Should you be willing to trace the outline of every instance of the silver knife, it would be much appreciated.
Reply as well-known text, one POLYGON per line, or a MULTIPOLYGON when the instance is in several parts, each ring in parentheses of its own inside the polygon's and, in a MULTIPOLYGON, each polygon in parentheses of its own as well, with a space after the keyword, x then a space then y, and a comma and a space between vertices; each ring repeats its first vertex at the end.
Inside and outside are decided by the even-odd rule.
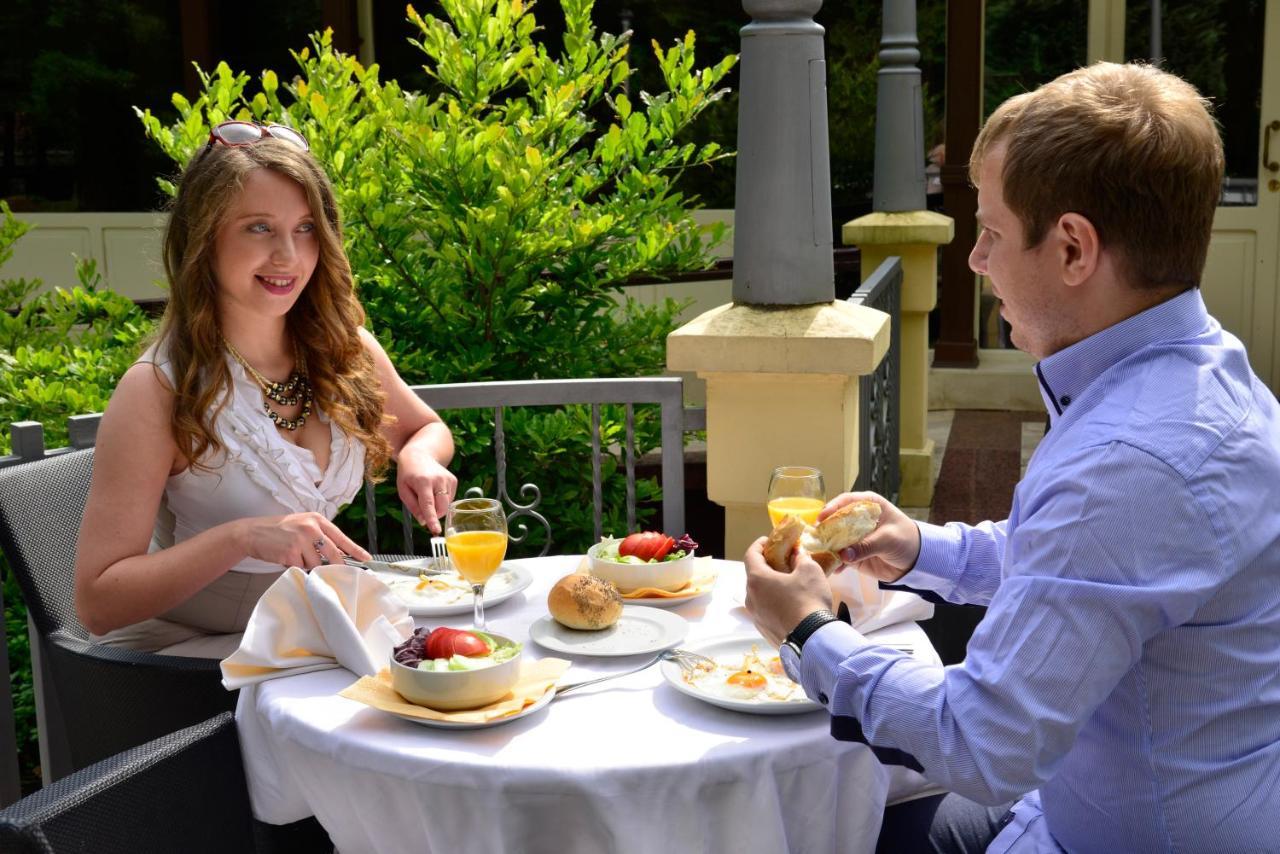
POLYGON ((400 563, 390 563, 373 559, 362 561, 350 556, 344 556, 344 563, 351 566, 377 571, 389 572, 410 575, 437 576, 447 574, 450 571, 429 566, 417 566, 400 563))

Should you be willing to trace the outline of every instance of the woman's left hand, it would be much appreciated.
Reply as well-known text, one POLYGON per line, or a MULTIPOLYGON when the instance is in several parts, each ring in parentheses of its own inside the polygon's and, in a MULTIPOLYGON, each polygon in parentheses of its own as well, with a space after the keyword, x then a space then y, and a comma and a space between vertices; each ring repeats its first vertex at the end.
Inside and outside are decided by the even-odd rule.
POLYGON ((406 447, 397 462, 397 483, 399 496, 417 521, 430 530, 433 535, 442 534, 442 523, 457 489, 457 478, 424 449, 418 450, 406 447))

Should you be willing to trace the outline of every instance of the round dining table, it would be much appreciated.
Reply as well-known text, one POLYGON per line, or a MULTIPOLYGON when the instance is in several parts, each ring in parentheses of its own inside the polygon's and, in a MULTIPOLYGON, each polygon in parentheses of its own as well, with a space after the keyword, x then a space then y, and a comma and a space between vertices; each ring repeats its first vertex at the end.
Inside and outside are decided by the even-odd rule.
MULTIPOLYGON (((866 744, 835 740, 825 709, 790 715, 757 715, 719 708, 674 689, 656 666, 562 696, 530 715, 495 726, 470 730, 428 728, 337 695, 358 678, 342 667, 273 679, 241 689, 237 716, 254 814, 267 823, 284 824, 315 815, 342 854, 395 852, 563 854, 721 852, 773 854, 789 852, 872 852, 886 804, 938 790, 913 770, 880 763, 866 744)), ((546 595, 554 582, 580 565, 581 555, 514 560, 534 575, 530 587, 487 610, 488 629, 523 641, 529 658, 553 656, 572 660, 562 684, 632 668, 652 655, 600 658, 549 652, 529 639, 530 625, 547 614, 546 595)), ((669 608, 689 622, 684 647, 755 632, 744 607, 745 571, 742 562, 713 560, 717 578, 712 593, 669 608)), ((916 658, 937 663, 937 656, 920 627, 909 619, 871 632, 878 641, 912 645, 916 658)), ((471 614, 417 619, 418 624, 470 627, 471 614)))

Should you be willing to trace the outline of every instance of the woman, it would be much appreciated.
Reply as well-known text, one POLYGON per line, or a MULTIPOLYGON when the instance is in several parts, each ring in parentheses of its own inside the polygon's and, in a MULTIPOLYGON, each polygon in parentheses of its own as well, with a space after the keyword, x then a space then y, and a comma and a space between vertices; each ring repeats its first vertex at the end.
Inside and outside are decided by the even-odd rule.
POLYGON ((332 188, 299 134, 285 127, 229 122, 221 124, 182 175, 164 240, 164 262, 172 289, 156 341, 121 378, 98 430, 93 477, 79 539, 76 564, 76 611, 98 642, 172 654, 222 658, 234 651, 258 597, 288 565, 310 567, 368 553, 331 523, 339 508, 353 499, 366 475, 377 478, 395 458, 399 494, 419 521, 436 534, 457 482, 445 467, 454 453, 450 430, 403 382, 377 341, 362 327, 365 315, 356 298, 332 188))

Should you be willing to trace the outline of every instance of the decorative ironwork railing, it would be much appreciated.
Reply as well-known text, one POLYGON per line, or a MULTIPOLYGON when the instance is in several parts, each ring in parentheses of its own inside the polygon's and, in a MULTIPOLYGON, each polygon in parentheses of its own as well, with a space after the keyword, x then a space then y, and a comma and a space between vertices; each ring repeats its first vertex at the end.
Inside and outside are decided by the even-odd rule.
POLYGON ((860 385, 860 454, 858 475, 853 487, 856 491, 874 491, 897 504, 900 488, 899 447, 900 309, 903 274, 900 257, 890 257, 880 264, 853 294, 848 301, 885 312, 891 317, 891 333, 889 349, 874 372, 861 378, 860 385))

